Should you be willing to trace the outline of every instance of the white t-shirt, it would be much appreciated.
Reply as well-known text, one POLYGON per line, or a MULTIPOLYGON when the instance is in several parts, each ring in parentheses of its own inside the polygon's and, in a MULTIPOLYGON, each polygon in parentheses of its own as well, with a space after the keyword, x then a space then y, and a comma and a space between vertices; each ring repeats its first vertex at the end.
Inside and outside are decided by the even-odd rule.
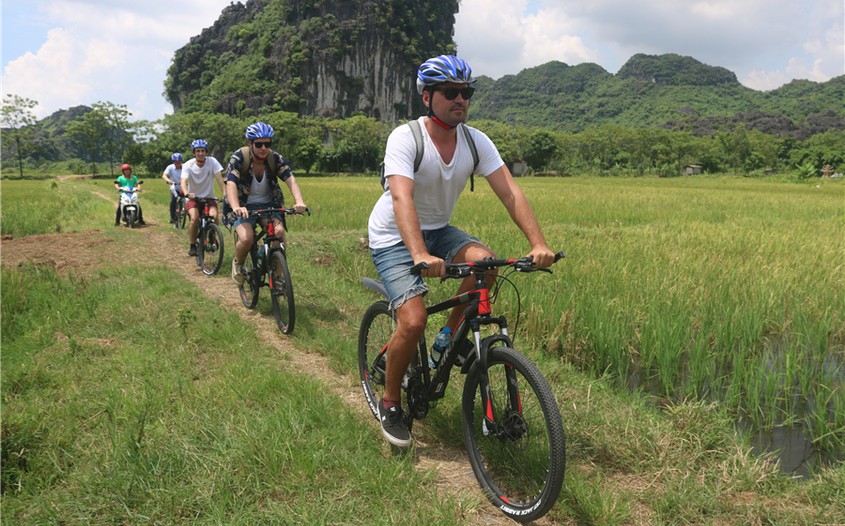
POLYGON ((182 177, 187 179, 187 187, 189 193, 194 193, 197 198, 214 198, 214 174, 222 172, 223 168, 219 162, 213 156, 207 156, 205 162, 202 167, 197 166, 195 157, 183 163, 182 173, 182 177))
MULTIPOLYGON (((417 153, 412 131, 408 125, 401 125, 392 131, 387 141, 385 156, 385 174, 391 177, 406 177, 414 180, 414 199, 421 230, 440 229, 449 223, 458 199, 473 171, 473 156, 463 132, 458 129, 456 149, 450 164, 445 164, 429 135, 424 124, 424 117, 419 117, 425 150, 418 171, 414 173, 413 164, 417 153)), ((372 211, 368 223, 369 246, 374 249, 392 246, 402 241, 397 225, 389 188, 380 197, 372 211)), ((467 126, 475 142, 479 159, 479 163, 474 173, 486 177, 501 167, 504 163, 495 145, 484 133, 472 127, 467 126)))
POLYGON ((255 205, 272 204, 272 193, 268 179, 266 167, 260 183, 257 178, 253 176, 249 195, 248 195, 246 204, 255 205))
POLYGON ((173 164, 169 164, 164 171, 173 183, 178 187, 180 184, 181 178, 182 168, 178 168, 173 164))

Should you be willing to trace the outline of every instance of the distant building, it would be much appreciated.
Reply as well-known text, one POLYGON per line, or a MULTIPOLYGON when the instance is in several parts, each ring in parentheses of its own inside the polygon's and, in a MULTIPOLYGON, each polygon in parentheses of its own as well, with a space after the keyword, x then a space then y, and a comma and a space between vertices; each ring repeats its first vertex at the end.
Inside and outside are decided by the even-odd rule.
POLYGON ((687 165, 684 170, 684 175, 690 176, 691 175, 697 175, 702 173, 702 167, 699 165, 687 165))
POLYGON ((528 170, 528 164, 524 161, 515 161, 512 165, 511 172, 514 177, 520 177, 524 175, 528 170))

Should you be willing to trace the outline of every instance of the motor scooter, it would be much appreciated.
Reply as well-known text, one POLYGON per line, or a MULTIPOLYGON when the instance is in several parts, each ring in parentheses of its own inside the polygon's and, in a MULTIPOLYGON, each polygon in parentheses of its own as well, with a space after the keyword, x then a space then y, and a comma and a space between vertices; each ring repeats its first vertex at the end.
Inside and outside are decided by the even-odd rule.
POLYGON ((134 228, 138 223, 140 212, 140 207, 138 195, 141 189, 140 186, 144 181, 139 181, 138 186, 134 187, 124 186, 119 187, 120 199, 120 204, 119 202, 121 221, 129 228, 134 228))

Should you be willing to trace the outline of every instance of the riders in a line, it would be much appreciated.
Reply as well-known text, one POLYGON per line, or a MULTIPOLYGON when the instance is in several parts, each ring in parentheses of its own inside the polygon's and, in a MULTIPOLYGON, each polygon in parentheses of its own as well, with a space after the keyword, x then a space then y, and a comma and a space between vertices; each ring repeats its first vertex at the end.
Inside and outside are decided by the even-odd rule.
MULTIPOLYGON (((444 276, 444 262, 458 263, 493 256, 493 252, 478 239, 449 224, 458 199, 472 173, 483 176, 530 244, 528 254, 540 268, 553 264, 554 254, 548 246, 524 193, 516 183, 493 142, 482 132, 465 124, 475 81, 468 63, 454 56, 442 55, 426 60, 418 69, 416 82, 418 91, 428 111, 419 121, 425 147, 419 167, 415 170, 416 143, 411 126, 401 125, 394 129, 387 140, 384 162, 384 173, 388 186, 372 210, 368 224, 369 246, 378 275, 389 293, 391 308, 396 311, 397 325, 388 345, 384 395, 379 404, 379 417, 385 438, 394 446, 405 447, 411 445, 411 435, 403 419, 400 398, 401 381, 425 329, 427 316, 423 297, 428 289, 422 278, 444 276), (421 275, 413 275, 408 271, 413 265, 424 262, 429 266, 421 275), (472 135, 479 160, 476 166, 464 128, 472 135)), ((450 313, 447 324, 454 334, 464 308, 459 305, 450 313)), ((473 289, 474 277, 470 276, 460 283, 458 294, 473 289)))
MULTIPOLYGON (((195 256, 199 222, 205 199, 215 199, 214 183, 216 179, 222 195, 225 195, 225 185, 222 175, 223 167, 216 158, 208 155, 208 143, 202 139, 196 139, 190 144, 194 157, 183 164, 180 184, 183 194, 189 198, 186 208, 190 218, 190 224, 188 232, 190 246, 189 251, 189 256, 195 256)), ((210 212, 219 224, 219 218, 218 209, 216 201, 208 201, 210 212)))
MULTIPOLYGON (((271 148, 274 131, 270 125, 262 122, 257 122, 245 128, 248 145, 235 151, 230 158, 226 174, 226 190, 227 202, 237 218, 234 223, 237 239, 234 257, 232 261, 232 278, 239 285, 243 284, 245 277, 243 262, 253 243, 256 221, 256 217, 250 217, 250 212, 266 208, 284 208, 284 198, 279 182, 284 181, 293 195, 295 212, 301 213, 306 210, 300 188, 286 160, 276 151, 271 148)), ((284 233, 281 217, 277 215, 273 217, 278 232, 284 233)))
MULTIPOLYGON (((117 178, 114 182, 115 188, 119 190, 122 186, 134 188, 138 186, 139 180, 137 176, 132 173, 132 169, 130 164, 126 163, 121 166, 122 175, 117 178)), ((115 221, 115 226, 120 226, 121 212, 120 199, 118 199, 115 221)), ((143 218, 143 212, 140 203, 137 205, 138 211, 138 224, 142 226, 146 224, 143 218)))
POLYGON ((177 219, 176 216, 176 208, 177 200, 181 194, 181 182, 182 164, 183 158, 181 153, 176 152, 171 155, 172 163, 166 167, 162 174, 162 178, 170 187, 171 196, 170 205, 170 222, 175 223, 177 219))

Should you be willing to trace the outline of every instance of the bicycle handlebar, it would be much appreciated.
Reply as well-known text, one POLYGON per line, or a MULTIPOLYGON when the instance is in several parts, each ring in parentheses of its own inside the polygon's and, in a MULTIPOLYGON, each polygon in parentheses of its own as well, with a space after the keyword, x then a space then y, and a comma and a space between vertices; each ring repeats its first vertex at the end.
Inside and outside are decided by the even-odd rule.
POLYGON ((311 214, 310 208, 306 207, 305 212, 302 213, 298 212, 293 208, 269 208, 252 211, 248 214, 252 217, 266 218, 270 217, 275 214, 281 213, 287 215, 294 215, 298 214, 302 215, 306 214, 310 216, 311 214))
MULTIPOLYGON (((449 263, 445 264, 445 275, 442 279, 453 278, 462 278, 473 274, 486 272, 499 267, 513 267, 518 272, 530 272, 541 271, 551 273, 551 270, 547 268, 538 268, 533 266, 533 258, 529 256, 517 259, 486 258, 481 260, 458 263, 449 263)), ((428 263, 422 262, 411 267, 410 274, 420 274, 421 271, 428 268, 428 263)), ((554 262, 564 258, 566 254, 562 251, 558 251, 554 257, 554 262)))

